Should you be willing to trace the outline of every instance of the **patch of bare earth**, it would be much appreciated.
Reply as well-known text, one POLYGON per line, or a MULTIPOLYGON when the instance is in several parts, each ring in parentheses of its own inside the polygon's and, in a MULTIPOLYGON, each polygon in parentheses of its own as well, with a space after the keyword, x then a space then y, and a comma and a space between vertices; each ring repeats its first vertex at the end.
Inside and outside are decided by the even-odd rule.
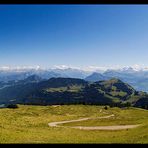
POLYGON ((78 126, 70 127, 72 128, 84 130, 119 130, 128 129, 135 128, 141 125, 117 125, 115 126, 97 126, 93 127, 95 126, 91 127, 78 126))

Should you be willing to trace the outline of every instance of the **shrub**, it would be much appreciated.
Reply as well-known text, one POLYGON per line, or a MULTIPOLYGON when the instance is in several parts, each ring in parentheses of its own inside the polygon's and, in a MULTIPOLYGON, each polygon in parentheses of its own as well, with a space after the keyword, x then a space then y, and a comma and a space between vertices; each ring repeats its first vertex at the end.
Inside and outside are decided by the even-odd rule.
POLYGON ((106 110, 109 108, 106 106, 103 108, 106 110))
POLYGON ((8 108, 12 108, 13 109, 18 108, 18 105, 16 104, 10 104, 6 107, 8 108))

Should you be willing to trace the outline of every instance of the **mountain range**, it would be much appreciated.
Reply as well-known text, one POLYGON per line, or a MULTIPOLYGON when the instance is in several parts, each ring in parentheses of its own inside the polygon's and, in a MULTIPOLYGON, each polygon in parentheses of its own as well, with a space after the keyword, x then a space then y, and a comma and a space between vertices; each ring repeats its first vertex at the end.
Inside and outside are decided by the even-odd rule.
POLYGON ((14 81, 11 85, 4 87, 0 89, 0 104, 13 102, 21 104, 47 105, 60 104, 85 104, 112 105, 116 105, 121 106, 126 104, 129 103, 133 106, 145 108, 147 108, 148 102, 148 94, 140 91, 136 91, 133 87, 126 83, 116 78, 112 78, 112 79, 93 82, 86 81, 82 79, 74 78, 60 78, 62 77, 55 78, 51 78, 47 80, 40 77, 36 75, 32 75, 23 80, 14 81))
POLYGON ((60 77, 67 78, 76 78, 83 79, 87 81, 93 82, 103 80, 108 80, 112 78, 116 78, 120 79, 125 82, 129 84, 137 90, 139 91, 143 91, 148 92, 148 69, 135 68, 131 67, 126 67, 118 69, 107 69, 103 71, 98 69, 89 71, 75 68, 70 68, 70 67, 62 69, 64 68, 58 68, 42 69, 38 67, 39 68, 12 68, 14 69, 6 68, 0 68, 0 89, 4 87, 6 87, 15 82, 20 81, 18 80, 23 80, 32 75, 36 75, 43 79, 47 79, 60 77))

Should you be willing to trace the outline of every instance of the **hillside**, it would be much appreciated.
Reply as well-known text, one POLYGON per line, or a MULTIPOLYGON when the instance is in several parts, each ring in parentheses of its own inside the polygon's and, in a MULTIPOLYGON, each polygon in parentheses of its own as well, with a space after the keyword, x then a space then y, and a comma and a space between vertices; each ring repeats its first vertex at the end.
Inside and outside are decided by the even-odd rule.
POLYGON ((107 93, 108 94, 112 96, 120 98, 122 100, 127 100, 133 93, 133 96, 136 92, 136 90, 134 90, 134 88, 129 85, 126 83, 125 83, 118 79, 114 78, 111 79, 107 81, 105 81, 97 82, 101 85, 101 89, 107 93))
POLYGON ((148 111, 146 110, 135 108, 122 109, 118 108, 108 108, 108 110, 104 110, 104 106, 88 105, 79 105, 45 106, 19 105, 19 109, 0 109, 0 120, 1 118, 0 127, 0 143, 61 143, 148 143, 148 111), (127 125, 137 125, 137 124, 141 126, 132 129, 116 130, 107 130, 109 131, 101 130, 86 130, 76 129, 70 128, 73 126, 94 126, 92 127, 99 126, 110 126, 115 125, 113 126, 120 125, 120 126, 127 125), (52 127, 48 126, 48 123, 55 122, 73 120, 82 119, 85 118, 92 118, 89 120, 78 122, 64 124, 59 127, 52 127), (99 117, 109 116, 113 114, 115 115, 108 118, 101 118, 99 117))
POLYGON ((148 98, 146 93, 141 93, 135 90, 134 88, 120 80, 115 78, 110 79, 110 80, 94 82, 92 83, 86 81, 82 79, 70 78, 52 78, 48 80, 43 80, 36 76, 32 76, 28 78, 27 79, 26 84, 25 82, 21 80, 14 84, 14 85, 6 87, 2 89, 0 89, 0 102, 3 103, 7 102, 7 103, 11 100, 15 100, 16 103, 25 104, 36 104, 40 105, 61 104, 98 104, 103 105, 107 104, 118 105, 123 105, 129 102, 134 106, 145 107, 147 107, 147 101, 142 101, 143 99, 148 100, 145 98, 148 98), (137 103, 140 102, 142 103, 137 103))

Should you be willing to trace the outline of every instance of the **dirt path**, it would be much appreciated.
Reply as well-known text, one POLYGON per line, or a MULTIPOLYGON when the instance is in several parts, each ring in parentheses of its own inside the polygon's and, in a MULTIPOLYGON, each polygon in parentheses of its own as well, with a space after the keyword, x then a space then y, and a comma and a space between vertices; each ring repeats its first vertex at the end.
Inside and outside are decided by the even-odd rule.
POLYGON ((78 126, 70 127, 72 128, 84 130, 119 130, 128 129, 135 128, 141 125, 117 125, 115 126, 98 126, 90 127, 78 126))
POLYGON ((84 118, 73 120, 65 121, 53 122, 47 124, 52 127, 56 127, 60 124, 69 123, 82 121, 94 119, 103 119, 113 117, 114 115, 113 114, 111 115, 101 117, 93 118, 84 118))
MULTIPOLYGON (((117 125, 115 126, 94 126, 90 127, 80 126, 73 126, 68 128, 72 128, 84 130, 119 130, 128 129, 135 128, 141 125, 117 125)), ((75 120, 64 121, 54 122, 49 123, 47 124, 51 127, 66 127, 64 126, 59 126, 60 124, 69 123, 82 121, 94 119, 102 119, 109 118, 114 116, 114 114, 106 116, 103 117, 91 118, 83 118, 75 120)))

